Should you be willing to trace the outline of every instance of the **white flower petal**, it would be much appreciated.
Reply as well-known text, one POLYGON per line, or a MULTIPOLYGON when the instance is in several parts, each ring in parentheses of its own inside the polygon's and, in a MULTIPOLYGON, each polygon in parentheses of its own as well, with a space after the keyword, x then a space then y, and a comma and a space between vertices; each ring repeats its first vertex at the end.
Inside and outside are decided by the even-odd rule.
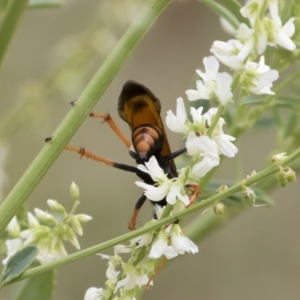
POLYGON ((205 156, 200 162, 193 166, 192 171, 192 175, 196 177, 202 177, 207 174, 210 170, 219 165, 219 159, 213 158, 214 157, 205 156))
POLYGON ((167 242, 168 242, 166 234, 164 230, 160 230, 155 241, 154 242, 151 248, 150 252, 148 256, 151 258, 155 259, 161 257, 164 253, 167 247, 167 242))
POLYGON ((223 72, 225 73, 220 73, 216 75, 217 84, 217 88, 215 91, 215 93, 218 99, 223 106, 224 106, 231 100, 233 95, 231 91, 232 77, 230 74, 223 72))
POLYGON ((152 185, 147 184, 143 182, 136 181, 135 184, 140 187, 144 188, 145 190, 144 194, 145 194, 147 198, 153 201, 159 201, 165 198, 168 193, 169 189, 168 186, 164 185, 156 187, 152 185))
POLYGON ((187 116, 183 100, 181 97, 177 99, 177 103, 176 116, 174 115, 172 111, 167 111, 166 124, 170 130, 180 133, 184 133, 187 128, 186 124, 185 126, 186 119, 187 121, 187 116))
POLYGON ((16 238, 19 237, 20 233, 20 227, 16 216, 14 216, 11 220, 7 226, 7 228, 6 228, 8 232, 11 236, 16 238))
POLYGON ((101 288, 92 287, 88 289, 85 294, 84 299, 85 300, 101 300, 102 298, 103 289, 101 288))
POLYGON ((172 236, 172 245, 175 251, 179 254, 183 254, 186 252, 192 253, 194 254, 198 252, 198 246, 194 243, 188 238, 184 236, 172 236))
POLYGON ((167 259, 171 259, 177 256, 178 256, 178 254, 174 249, 173 247, 168 245, 165 250, 164 253, 164 254, 167 259))
POLYGON ((230 142, 236 139, 235 138, 229 135, 222 134, 224 135, 217 135, 212 138, 217 142, 217 143, 219 147, 219 151, 224 155, 228 157, 234 157, 235 155, 238 151, 237 147, 233 144, 230 142))

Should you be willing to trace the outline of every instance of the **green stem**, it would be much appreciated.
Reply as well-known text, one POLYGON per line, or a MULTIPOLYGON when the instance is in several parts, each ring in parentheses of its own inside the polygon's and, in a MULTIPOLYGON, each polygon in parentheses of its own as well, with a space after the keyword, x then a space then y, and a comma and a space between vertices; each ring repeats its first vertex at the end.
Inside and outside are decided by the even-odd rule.
POLYGON ((214 1, 210 0, 199 0, 197 1, 201 2, 207 6, 219 16, 220 16, 226 19, 233 27, 237 29, 239 26, 239 22, 238 20, 227 8, 220 4, 214 1))
POLYGON ((140 15, 136 19, 125 33, 109 56, 99 69, 81 95, 76 103, 76 109, 72 108, 66 116, 53 134, 53 140, 46 144, 28 168, 10 193, 0 207, 0 233, 4 230, 10 220, 18 211, 59 155, 63 150, 65 146, 81 125, 92 109, 116 75, 130 54, 150 28, 157 18, 172 0, 151 0, 140 15))
POLYGON ((221 105, 219 105, 218 108, 217 112, 214 116, 211 124, 207 132, 207 134, 210 138, 211 136, 213 131, 219 120, 222 116, 225 110, 225 106, 221 105))
POLYGON ((161 227, 183 218, 190 214, 213 205, 217 202, 227 198, 242 189, 242 185, 250 186, 258 182, 264 178, 278 171, 280 165, 285 166, 300 157, 300 149, 297 150, 285 159, 278 163, 272 165, 260 172, 244 181, 243 184, 238 183, 224 191, 216 194, 185 210, 157 221, 152 224, 123 235, 105 242, 80 251, 70 255, 62 259, 60 259, 48 264, 36 267, 23 273, 21 276, 10 282, 11 283, 28 278, 72 262, 74 261, 96 253, 139 236, 149 231, 153 231, 161 227))
POLYGON ((26 8, 27 6, 28 0, 19 0, 15 1, 9 1, 8 7, 6 10, 5 15, 0 28, 0 67, 1 65, 7 49, 14 33, 16 29, 23 12, 26 8))

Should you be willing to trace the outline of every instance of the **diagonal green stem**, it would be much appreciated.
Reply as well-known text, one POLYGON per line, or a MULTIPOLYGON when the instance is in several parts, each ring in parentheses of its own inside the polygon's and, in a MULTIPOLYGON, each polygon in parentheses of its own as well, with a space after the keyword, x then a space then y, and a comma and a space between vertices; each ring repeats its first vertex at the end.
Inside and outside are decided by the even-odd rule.
POLYGON ((8 7, 5 12, 5 15, 0 28, 0 67, 1 65, 7 49, 20 19, 24 10, 25 10, 27 6, 28 0, 18 0, 16 1, 9 1, 8 7))
MULTIPOLYGON (((158 220, 152 224, 112 239, 102 243, 74 253, 66 257, 44 265, 39 266, 25 272, 19 277, 13 280, 8 284, 31 277, 72 262, 98 252, 139 236, 147 232, 155 230, 165 225, 181 219, 192 213, 208 207, 212 206, 217 202, 227 198, 242 189, 242 185, 249 186, 254 184, 278 171, 280 165, 286 166, 300 157, 300 148, 285 159, 268 167, 255 175, 250 177, 242 183, 238 183, 224 191, 216 194, 185 210, 162 219, 158 220)), ((192 235, 196 234, 191 232, 192 235)))
POLYGON ((0 233, 4 230, 10 220, 17 212, 53 163, 80 126, 99 99, 116 75, 128 57, 158 17, 172 0, 151 0, 148 4, 132 24, 120 40, 114 49, 92 79, 77 101, 75 109, 71 109, 53 134, 53 139, 51 143, 46 144, 28 168, 10 193, 0 207, 0 233))

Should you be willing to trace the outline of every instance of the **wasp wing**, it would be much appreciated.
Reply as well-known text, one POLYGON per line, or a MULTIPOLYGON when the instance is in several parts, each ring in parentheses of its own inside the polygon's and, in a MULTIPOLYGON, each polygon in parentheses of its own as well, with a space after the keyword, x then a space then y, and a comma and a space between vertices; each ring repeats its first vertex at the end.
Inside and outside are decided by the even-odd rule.
MULTIPOLYGON (((119 97, 118 106, 118 111, 119 115, 124 121, 128 123, 132 132, 137 128, 144 125, 152 125, 158 127, 162 133, 163 140, 163 144, 160 153, 155 153, 163 157, 167 156, 171 154, 170 148, 162 120, 160 116, 161 106, 159 99, 145 86, 134 81, 127 81, 124 85, 119 97)), ((169 163, 175 174, 177 174, 175 165, 173 160, 170 158, 169 163)))

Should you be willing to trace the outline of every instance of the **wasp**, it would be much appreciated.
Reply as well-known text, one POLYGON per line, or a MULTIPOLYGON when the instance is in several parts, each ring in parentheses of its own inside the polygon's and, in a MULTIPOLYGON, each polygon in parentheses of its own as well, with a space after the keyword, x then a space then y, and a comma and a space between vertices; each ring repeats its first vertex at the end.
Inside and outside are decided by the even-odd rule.
MULTIPOLYGON (((116 125, 109 114, 102 114, 90 113, 91 117, 101 118, 108 123, 114 132, 118 135, 128 148, 130 156, 135 160, 136 164, 145 164, 149 160, 151 156, 155 156, 158 163, 170 179, 178 176, 173 159, 185 152, 186 148, 179 149, 179 151, 171 152, 169 144, 160 114, 161 108, 161 104, 158 98, 145 86, 134 81, 129 81, 125 82, 118 100, 118 115, 129 125, 131 132, 131 141, 126 138, 116 125)), ((150 175, 132 166, 112 161, 87 151, 83 148, 77 148, 67 145, 66 150, 74 151, 85 157, 94 159, 94 160, 105 163, 110 166, 129 172, 133 172, 147 184, 155 184, 150 175)), ((137 201, 131 218, 127 228, 134 230, 138 213, 140 209, 146 201, 146 196, 143 194, 137 201)), ((159 201, 150 201, 162 207, 167 204, 166 199, 162 199, 159 201)), ((196 187, 192 197, 195 198, 199 193, 196 187)))

